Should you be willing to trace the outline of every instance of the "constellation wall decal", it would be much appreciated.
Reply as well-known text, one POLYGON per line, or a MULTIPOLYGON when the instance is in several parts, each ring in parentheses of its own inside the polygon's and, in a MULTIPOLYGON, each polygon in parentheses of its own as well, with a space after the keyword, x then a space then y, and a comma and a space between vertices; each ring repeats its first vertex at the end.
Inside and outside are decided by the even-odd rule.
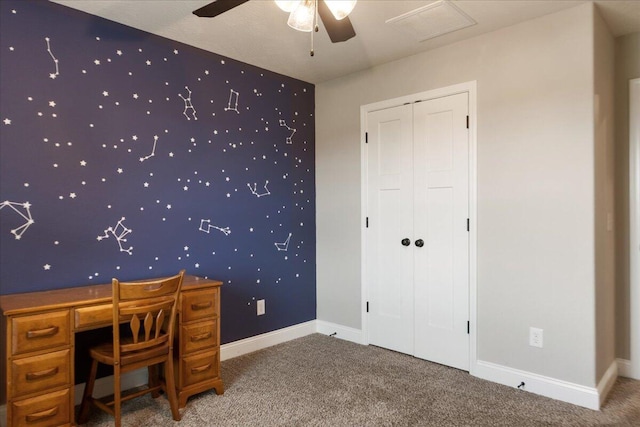
POLYGON ((279 122, 281 127, 286 127, 292 133, 286 138, 286 142, 287 144, 291 144, 293 143, 292 140, 293 136, 296 132, 296 129, 292 128, 287 125, 285 120, 280 119, 279 122))
POLYGON ((46 36, 45 40, 47 45, 47 51, 51 57, 54 63, 55 67, 55 73, 50 73, 49 76, 51 79, 55 79, 59 74, 59 61, 53 54, 50 45, 50 38, 46 36))
POLYGON ((232 89, 230 89, 230 93, 229 97, 228 106, 223 109, 226 111, 234 111, 239 114, 240 113, 238 109, 239 96, 239 92, 236 91, 232 89))
POLYGON ((267 186, 269 182, 270 181, 266 180, 263 188, 264 188, 265 191, 260 193, 257 192, 257 183, 254 183, 253 186, 249 183, 247 183, 247 185, 251 191, 255 196, 259 198, 265 196, 267 196, 271 194, 267 186))
POLYGON ((140 162, 144 162, 146 160, 154 156, 155 156, 155 152, 157 144, 157 142, 159 138, 157 135, 154 135, 154 141, 151 153, 149 155, 139 158, 140 162))
POLYGON ((201 219, 200 228, 199 226, 199 231, 201 231, 209 234, 212 228, 219 231, 228 236, 231 232, 230 228, 228 227, 219 227, 211 224, 211 220, 209 219, 201 219))
POLYGON ((182 94, 178 94, 180 98, 182 98, 184 102, 185 106, 183 111, 183 115, 188 119, 186 120, 191 120, 187 113, 188 110, 191 110, 193 119, 197 121, 196 111, 192 103, 191 96, 192 92, 187 85, 185 88, 188 92, 188 96, 185 98, 182 94))
POLYGON ((290 242, 291 236, 292 238, 292 233, 289 233, 288 237, 287 238, 284 242, 280 243, 277 242, 273 244, 276 246, 276 247, 278 251, 288 251, 288 247, 290 242))
POLYGON ((30 209, 32 205, 28 202, 21 203, 17 202, 3 201, 5 202, 0 203, 0 210, 6 207, 8 207, 19 215, 25 220, 24 224, 14 229, 10 230, 11 233, 14 234, 16 240, 20 240, 25 231, 35 222, 32 217, 31 211, 30 209))
POLYGON ((123 242, 127 242, 126 236, 130 234, 133 230, 126 227, 123 223, 125 221, 125 217, 123 217, 117 222, 116 226, 112 227, 111 226, 104 230, 104 235, 98 236, 96 240, 100 241, 107 238, 109 238, 111 234, 116 240, 119 246, 120 252, 126 252, 130 255, 132 255, 133 247, 131 246, 126 249, 123 246, 123 242))

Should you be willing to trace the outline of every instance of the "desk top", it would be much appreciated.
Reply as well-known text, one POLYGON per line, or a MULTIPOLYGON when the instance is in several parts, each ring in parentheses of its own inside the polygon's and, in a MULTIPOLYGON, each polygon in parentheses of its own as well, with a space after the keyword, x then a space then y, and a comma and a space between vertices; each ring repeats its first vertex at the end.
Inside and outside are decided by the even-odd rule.
MULTIPOLYGON (((91 285, 69 288, 24 293, 5 295, 0 295, 0 309, 5 316, 26 313, 30 312, 36 309, 40 311, 52 309, 56 309, 107 303, 112 302, 112 283, 105 284, 91 285)), ((221 286, 222 282, 190 275, 185 275, 183 279, 182 290, 191 290, 210 287, 221 286)))

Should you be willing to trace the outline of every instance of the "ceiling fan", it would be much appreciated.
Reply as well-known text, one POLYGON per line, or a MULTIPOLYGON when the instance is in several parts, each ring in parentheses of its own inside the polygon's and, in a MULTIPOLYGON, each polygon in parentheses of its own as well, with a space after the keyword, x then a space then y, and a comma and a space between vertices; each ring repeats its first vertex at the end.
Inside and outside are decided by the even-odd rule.
MULTIPOLYGON (((322 21, 332 42, 336 43, 348 40, 356 35, 355 31, 347 15, 353 10, 356 0, 275 0, 276 4, 285 12, 290 12, 288 25, 298 31, 312 32, 312 45, 310 53, 313 57, 313 32, 318 32, 318 16, 322 21)), ((216 17, 250 0, 216 0, 192 12, 199 17, 216 17)))

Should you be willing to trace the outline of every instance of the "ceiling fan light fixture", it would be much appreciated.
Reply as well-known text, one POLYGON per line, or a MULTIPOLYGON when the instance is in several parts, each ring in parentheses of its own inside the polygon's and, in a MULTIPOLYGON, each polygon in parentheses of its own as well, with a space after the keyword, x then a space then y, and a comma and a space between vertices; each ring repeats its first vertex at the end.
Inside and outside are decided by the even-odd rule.
POLYGON ((315 0, 303 0, 290 14, 287 24, 298 31, 309 32, 313 31, 315 16, 315 0))
POLYGON ((285 12, 291 12, 296 9, 296 8, 301 2, 301 0, 275 0, 276 5, 282 10, 285 12))
POLYGON ((354 8, 358 0, 325 0, 325 3, 328 7, 334 17, 338 20, 342 20, 350 14, 354 8))

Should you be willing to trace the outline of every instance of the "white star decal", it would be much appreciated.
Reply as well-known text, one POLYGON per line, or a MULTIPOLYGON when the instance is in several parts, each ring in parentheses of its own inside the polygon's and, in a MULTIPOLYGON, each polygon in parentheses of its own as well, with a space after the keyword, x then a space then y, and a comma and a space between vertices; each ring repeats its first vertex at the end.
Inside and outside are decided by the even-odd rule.
POLYGON ((133 135, 132 138, 132 140, 137 141, 138 138, 137 135, 133 135))
POLYGON ((54 73, 50 73, 49 76, 51 79, 56 79, 57 77, 58 76, 54 73))
POLYGON ((173 53, 177 55, 178 54, 178 50, 176 49, 174 49, 173 53))
POLYGON ((110 95, 109 94, 108 91, 103 91, 102 94, 104 94, 102 95, 106 97, 110 95))
POLYGON ((170 152, 169 155, 169 157, 174 157, 174 153, 172 152, 170 152))
POLYGON ((94 59, 94 64, 96 65, 100 65, 100 60, 96 59, 95 61, 94 59))
POLYGON ((123 54, 121 50, 118 50, 116 51, 117 55, 121 56, 123 54))
POLYGON ((44 270, 49 270, 51 269, 51 265, 47 264, 46 264, 43 266, 44 270))
POLYGON ((123 173, 123 169, 122 168, 118 168, 117 171, 118 174, 122 174, 123 173))
POLYGON ((55 107, 56 105, 57 104, 53 101, 49 101, 48 105, 51 107, 55 107))
POLYGON ((169 211, 172 207, 171 204, 167 204, 166 207, 169 211))
POLYGON ((147 182, 146 182, 143 184, 145 188, 148 187, 149 187, 149 183, 147 182))
POLYGON ((9 125, 13 122, 9 119, 7 118, 6 117, 3 121, 5 125, 9 125))
POLYGON ((76 194, 77 193, 72 193, 74 192, 70 193, 69 197, 73 199, 75 199, 77 197, 76 194))
POLYGON ((139 97, 140 96, 136 93, 134 93, 133 96, 134 99, 138 99, 139 97))
POLYGON ((84 160, 81 160, 80 163, 81 166, 86 166, 87 164, 88 163, 84 160))
POLYGON ((147 60, 146 63, 146 65, 150 66, 151 65, 151 61, 149 60, 147 60))

